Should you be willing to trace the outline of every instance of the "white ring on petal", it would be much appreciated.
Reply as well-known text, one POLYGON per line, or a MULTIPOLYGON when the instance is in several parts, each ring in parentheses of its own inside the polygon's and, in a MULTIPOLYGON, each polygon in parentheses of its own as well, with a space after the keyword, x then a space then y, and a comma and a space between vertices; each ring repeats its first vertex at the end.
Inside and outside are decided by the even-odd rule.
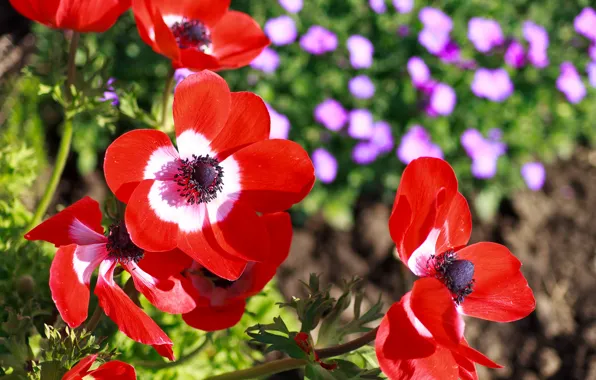
POLYGON ((103 243, 77 246, 73 256, 73 269, 77 275, 79 282, 86 285, 90 284, 91 276, 97 266, 108 257, 105 242, 103 243))
POLYGON ((192 205, 188 204, 186 198, 180 196, 177 191, 179 188, 178 184, 172 181, 155 181, 151 187, 148 196, 150 206, 160 220, 165 222, 176 223, 182 232, 194 232, 200 230, 204 224, 205 205, 201 204, 192 205))
POLYGON ((162 146, 155 150, 151 155, 144 170, 144 179, 173 180, 178 168, 178 162, 179 157, 178 153, 173 146, 162 146))
POLYGON ((427 265, 431 255, 436 254, 436 245, 438 238, 440 234, 440 229, 433 228, 425 240, 412 254, 408 260, 408 266, 414 274, 420 277, 424 277, 428 275, 427 265))
POLYGON ((215 157, 216 153, 211 150, 210 145, 210 141, 202 135, 192 130, 186 130, 176 138, 177 142, 178 150, 181 159, 191 159, 193 154, 196 156, 204 156, 208 155, 211 157, 215 157))
POLYGON ((69 238, 72 239, 75 244, 80 245, 88 245, 102 243, 104 244, 107 243, 107 238, 103 235, 98 233, 83 223, 75 217, 72 222, 69 226, 68 233, 69 238))

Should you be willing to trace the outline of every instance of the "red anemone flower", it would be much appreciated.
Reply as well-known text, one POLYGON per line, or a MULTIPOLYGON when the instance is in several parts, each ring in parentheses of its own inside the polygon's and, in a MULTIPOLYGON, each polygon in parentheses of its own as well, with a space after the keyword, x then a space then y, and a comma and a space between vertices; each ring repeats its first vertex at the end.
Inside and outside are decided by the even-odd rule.
POLYGON ((90 378, 100 380, 136 380, 136 373, 134 367, 126 363, 116 360, 105 363, 93 370, 89 370, 98 356, 97 354, 92 354, 81 360, 66 373, 62 378, 62 380, 80 380, 90 378))
POLYGON ((177 146, 177 151, 165 133, 154 130, 134 130, 119 137, 107 148, 104 165, 104 170, 108 186, 122 202, 127 203, 125 219, 132 241, 141 248, 156 252, 179 248, 212 273, 227 280, 237 280, 249 261, 261 262, 269 256, 269 238, 265 222, 257 214, 283 211, 305 198, 314 183, 314 168, 307 153, 297 143, 286 140, 269 139, 269 114, 263 101, 255 94, 243 92, 231 93, 225 81, 215 73, 204 71, 188 77, 176 87, 173 106, 177 146))
POLYGON ((269 45, 269 41, 255 20, 245 13, 229 10, 230 0, 181 0, 177 1, 165 0, 133 0, 132 6, 140 36, 154 51, 171 59, 174 68, 187 68, 195 70, 207 69, 212 70, 231 69, 245 66, 258 56, 265 47, 269 45))
POLYGON ((52 28, 67 29, 82 32, 103 32, 110 28, 116 21, 120 15, 130 8, 131 4, 131 0, 9 0, 13 7, 24 16, 52 28))
POLYGON ((138 307, 134 303, 114 281, 114 271, 118 263, 131 274, 135 286, 156 308, 169 313, 178 314, 190 311, 197 305, 182 287, 180 274, 160 274, 165 265, 172 266, 179 256, 185 256, 181 252, 155 253, 143 251, 131 242, 124 222, 111 226, 107 236, 103 236, 103 229, 101 225, 102 215, 98 203, 89 197, 85 197, 42 223, 26 234, 25 238, 29 240, 43 240, 54 244, 58 249, 50 269, 50 287, 53 300, 64 321, 72 328, 79 326, 86 319, 89 300, 89 287, 92 273, 99 265, 99 274, 96 286, 94 291, 103 310, 118 326, 121 331, 135 341, 153 346, 161 355, 173 360, 172 342, 153 320, 138 307))
MULTIPOLYGON (((397 247, 397 255, 420 279, 415 282, 412 292, 396 306, 391 307, 403 311, 386 314, 383 323, 387 330, 391 324, 396 332, 406 325, 413 325, 412 336, 430 337, 438 344, 462 356, 461 349, 469 353, 470 348, 462 349, 464 322, 461 314, 499 322, 515 321, 528 315, 535 307, 535 300, 526 280, 520 270, 521 264, 506 247, 493 243, 484 242, 467 246, 471 232, 471 215, 466 200, 458 190, 457 180, 451 167, 444 160, 433 158, 419 158, 408 165, 403 174, 389 222, 390 233, 397 247)), ((431 350, 431 344, 421 344, 416 351, 408 341, 408 353, 390 344, 384 344, 381 338, 377 345, 377 354, 386 367, 405 369, 394 363, 415 358, 426 358, 438 351, 441 357, 452 355, 447 352, 431 350)), ((401 378, 405 372, 391 372, 395 378, 401 378)), ((472 361, 487 365, 478 360, 468 357, 472 361)))
POLYGON ((229 281, 221 278, 211 273, 195 261, 191 262, 185 272, 186 276, 196 291, 196 300, 197 307, 192 311, 183 315, 184 321, 189 325, 200 330, 209 331, 223 330, 233 326, 239 322, 245 311, 246 299, 260 292, 274 276, 278 268, 287 257, 289 252, 292 234, 292 228, 289 214, 282 212, 281 213, 267 214, 261 217, 265 224, 271 238, 270 245, 270 255, 265 262, 250 262, 240 277, 235 281, 229 281))

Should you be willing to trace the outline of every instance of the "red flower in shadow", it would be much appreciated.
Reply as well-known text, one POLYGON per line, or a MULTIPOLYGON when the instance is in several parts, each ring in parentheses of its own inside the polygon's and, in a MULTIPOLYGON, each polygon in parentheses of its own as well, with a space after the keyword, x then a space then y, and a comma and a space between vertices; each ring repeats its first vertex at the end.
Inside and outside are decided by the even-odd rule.
POLYGON ((136 373, 134 367, 126 363, 119 361, 110 361, 101 365, 97 368, 93 370, 90 369, 97 357, 97 354, 93 354, 88 356, 81 360, 66 373, 62 378, 62 380, 80 380, 88 377, 99 380, 136 380, 136 373))
POLYGON ((163 0, 134 0, 132 4, 139 33, 142 39, 158 53, 171 59, 174 68, 187 68, 195 70, 207 69, 212 70, 231 69, 245 66, 258 56, 265 47, 269 45, 269 41, 257 23, 247 14, 229 9, 230 0, 181 0, 177 1, 163 0))

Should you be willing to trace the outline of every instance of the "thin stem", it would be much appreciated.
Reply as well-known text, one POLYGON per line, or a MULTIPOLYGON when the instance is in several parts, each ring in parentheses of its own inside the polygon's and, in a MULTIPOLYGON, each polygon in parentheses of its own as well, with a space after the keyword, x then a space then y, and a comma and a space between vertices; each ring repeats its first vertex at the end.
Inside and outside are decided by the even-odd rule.
POLYGON ((173 67, 171 67, 167 75, 165 89, 164 87, 164 92, 162 98, 162 110, 161 119, 159 124, 162 130, 166 130, 167 116, 168 106, 170 95, 171 95, 174 83, 174 75, 175 71, 173 67))
MULTIPOLYGON (((285 358, 258 365, 248 369, 231 372, 220 375, 207 378, 206 380, 235 380, 250 379, 268 376, 278 373, 302 367, 310 363, 303 359, 285 358)), ((375 340, 378 329, 378 327, 356 339, 343 344, 322 349, 316 350, 319 359, 323 359, 342 355, 353 351, 375 340)))
POLYGON ((171 368, 174 367, 179 366, 191 360, 206 348, 211 341, 210 336, 207 336, 205 340, 196 348, 188 354, 173 362, 163 362, 141 361, 135 364, 146 368, 157 369, 171 368))
POLYGON ((205 380, 238 380, 259 378, 294 369, 300 368, 308 364, 308 360, 303 359, 285 358, 283 359, 277 360, 262 364, 248 369, 231 372, 216 376, 210 377, 205 380))
MULTIPOLYGON (((64 170, 68 156, 70 151, 73 133, 73 128, 72 119, 65 117, 63 132, 58 151, 52 174, 48 184, 33 216, 25 231, 29 231, 39 223, 45 214, 52 200, 64 170)), ((78 32, 73 32, 70 44, 67 73, 66 89, 65 93, 68 101, 72 100, 70 89, 75 80, 76 71, 75 58, 80 35, 78 32)))
POLYGON ((96 328, 104 314, 103 310, 100 305, 99 303, 98 303, 91 317, 87 322, 84 327, 86 331, 91 332, 96 328))

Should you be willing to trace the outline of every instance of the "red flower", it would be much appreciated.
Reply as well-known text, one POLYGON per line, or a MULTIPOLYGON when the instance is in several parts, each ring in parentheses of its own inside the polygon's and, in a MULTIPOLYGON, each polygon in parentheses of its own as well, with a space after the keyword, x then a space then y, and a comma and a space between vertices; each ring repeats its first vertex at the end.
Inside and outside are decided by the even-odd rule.
POLYGON ((99 266, 99 274, 96 286, 94 291, 104 312, 116 323, 121 331, 135 341, 153 346, 160 354, 173 360, 172 342, 153 320, 140 310, 115 282, 113 277, 115 267, 119 264, 131 274, 136 288, 154 305, 160 310, 175 314, 188 312, 196 306, 194 301, 182 288, 181 275, 159 274, 163 268, 175 266, 180 256, 185 257, 181 252, 155 253, 143 251, 131 242, 125 224, 121 223, 110 227, 107 238, 103 233, 101 222, 102 216, 98 203, 89 197, 85 197, 42 223, 25 235, 27 240, 43 240, 54 244, 58 249, 50 269, 50 289, 57 308, 65 322, 71 327, 77 327, 86 319, 89 300, 89 285, 93 271, 99 266))
POLYGON ((308 154, 293 141, 268 139, 270 121, 266 106, 258 96, 247 92, 232 93, 223 79, 213 72, 204 71, 188 77, 177 86, 174 97, 174 117, 178 150, 174 148, 167 134, 154 130, 134 130, 119 137, 107 148, 104 167, 107 184, 120 200, 128 204, 125 213, 126 224, 132 240, 138 246, 149 251, 167 251, 178 247, 211 272, 227 280, 238 280, 248 261, 263 262, 269 255, 269 240, 266 223, 256 214, 283 211, 300 201, 308 194, 314 182, 314 170, 308 154))
POLYGON ((26 17, 49 27, 63 29, 68 29, 80 32, 103 32, 110 28, 116 21, 120 15, 130 8, 131 4, 131 0, 10 0, 10 2, 15 9, 26 17))
POLYGON ((248 15, 239 11, 228 10, 231 0, 203 0, 199 1, 189 0, 172 1, 168 0, 134 0, 132 6, 140 36, 155 51, 170 58, 175 68, 187 68, 195 70, 216 70, 237 68, 249 64, 270 42, 257 23, 248 15))
POLYGON ((261 217, 265 224, 271 238, 270 247, 270 255, 265 262, 250 262, 240 277, 235 281, 229 281, 221 278, 211 273, 195 261, 191 262, 185 272, 186 276, 196 291, 195 299, 197 306, 193 311, 183 314, 183 318, 188 325, 201 330, 210 331, 222 330, 233 326, 239 322, 245 311, 246 299, 260 292, 273 277, 278 267, 287 257, 289 252, 292 234, 292 228, 289 214, 282 212, 281 213, 267 214, 261 217))
POLYGON ((472 352, 463 339, 464 322, 461 314, 499 322, 506 322, 522 319, 535 309, 535 302, 532 292, 520 270, 521 264, 506 247, 493 243, 484 242, 467 246, 471 232, 471 216, 466 200, 457 190, 457 180, 451 167, 444 160, 433 158, 421 158, 411 162, 405 169, 396 197, 389 223, 390 233, 397 247, 397 255, 420 279, 415 282, 412 292, 407 294, 399 304, 394 305, 383 320, 377 342, 377 354, 383 370, 393 378, 409 378, 405 361, 424 358, 425 362, 417 371, 430 371, 435 366, 434 361, 451 357, 462 367, 474 370, 474 365, 464 366, 459 359, 463 358, 489 366, 495 365, 474 350, 474 356, 464 355, 472 352), (391 338, 391 329, 401 336, 402 347, 384 342, 391 338), (405 339, 399 331, 409 328, 410 332, 405 339))
POLYGON ((132 380, 136 379, 136 373, 134 367, 126 363, 119 361, 111 361, 103 364, 94 370, 89 370, 92 365, 97 358, 97 354, 93 354, 88 356, 81 360, 63 376, 62 380, 81 380, 88 376, 93 379, 102 380, 132 380))

